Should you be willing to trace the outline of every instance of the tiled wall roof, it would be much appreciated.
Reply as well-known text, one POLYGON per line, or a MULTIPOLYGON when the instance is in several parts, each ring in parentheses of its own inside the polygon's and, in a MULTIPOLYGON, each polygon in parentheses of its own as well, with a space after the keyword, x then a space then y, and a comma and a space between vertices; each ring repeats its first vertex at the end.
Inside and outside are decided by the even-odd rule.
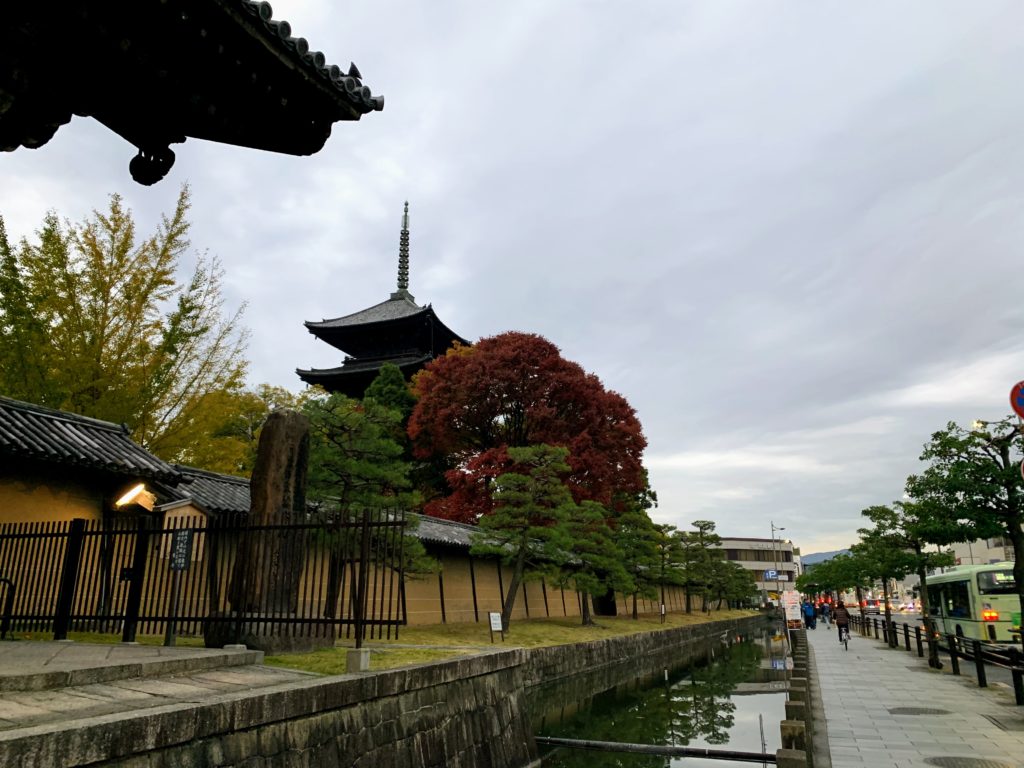
POLYGON ((174 467, 155 456, 131 440, 125 427, 108 422, 42 407, 16 400, 0 397, 0 455, 40 461, 63 466, 70 465, 159 481, 173 485, 180 481, 181 475, 174 467))

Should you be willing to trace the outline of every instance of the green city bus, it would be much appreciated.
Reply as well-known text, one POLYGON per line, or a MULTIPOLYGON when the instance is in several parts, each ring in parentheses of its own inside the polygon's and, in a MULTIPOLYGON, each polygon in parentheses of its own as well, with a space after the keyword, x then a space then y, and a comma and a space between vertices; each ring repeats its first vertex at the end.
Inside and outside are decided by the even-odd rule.
POLYGON ((1014 627, 1019 627, 1021 619, 1019 600, 1011 562, 1000 562, 986 565, 971 565, 948 568, 945 572, 928 577, 928 594, 930 610, 938 632, 994 642, 1012 642, 1014 627))

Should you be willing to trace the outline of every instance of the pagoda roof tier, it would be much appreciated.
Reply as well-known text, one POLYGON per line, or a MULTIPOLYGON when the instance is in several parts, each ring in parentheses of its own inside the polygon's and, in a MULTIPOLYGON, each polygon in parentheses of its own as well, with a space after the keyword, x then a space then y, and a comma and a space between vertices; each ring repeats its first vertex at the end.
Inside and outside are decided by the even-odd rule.
POLYGON ((346 71, 327 60, 302 37, 294 37, 287 21, 273 19, 270 4, 248 0, 135 0, 124 4, 103 0, 81 0, 73 4, 6 3, 0 33, 0 151, 44 146, 73 115, 92 117, 139 149, 129 168, 136 181, 149 185, 164 177, 175 160, 170 146, 189 137, 295 155, 310 155, 322 149, 334 122, 359 120, 362 115, 383 108, 383 97, 373 96, 353 63, 346 71))
POLYGON ((465 345, 470 343, 445 325, 436 315, 431 305, 419 307, 405 291, 399 291, 386 301, 352 314, 319 322, 307 321, 305 325, 311 334, 355 358, 381 358, 407 354, 413 349, 436 356, 442 355, 456 342, 465 345))
POLYGON ((396 365, 407 379, 420 370, 435 357, 431 354, 410 354, 403 356, 386 358, 362 359, 348 358, 342 366, 328 369, 297 369, 296 373, 307 384, 318 385, 331 392, 340 392, 350 397, 362 398, 366 389, 378 375, 381 367, 387 362, 396 365))
POLYGON ((421 314, 428 308, 419 306, 407 292, 399 291, 392 295, 388 300, 348 315, 319 322, 306 322, 306 326, 316 333, 314 328, 323 329, 331 329, 392 320, 421 314))

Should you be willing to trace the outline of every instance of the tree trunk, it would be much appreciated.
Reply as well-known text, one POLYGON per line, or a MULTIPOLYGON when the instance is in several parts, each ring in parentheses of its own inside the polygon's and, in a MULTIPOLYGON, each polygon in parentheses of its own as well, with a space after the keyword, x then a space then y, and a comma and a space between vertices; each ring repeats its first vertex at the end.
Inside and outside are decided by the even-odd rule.
POLYGON ((1024 624, 1024 531, 1019 520, 1011 519, 1008 529, 1008 537, 1011 541, 1015 556, 1013 571, 1017 587, 1019 604, 1022 618, 1022 624, 1024 624))
POLYGON ((863 594, 862 587, 856 585, 855 590, 855 594, 858 606, 862 621, 866 619, 866 611, 864 605, 863 594))
POLYGON ((688 585, 684 585, 685 605, 685 614, 691 614, 691 594, 688 585))
MULTIPOLYGON (((936 669, 941 669, 942 665, 938 655, 938 647, 935 638, 934 624, 932 622, 927 590, 927 569, 921 564, 918 568, 918 574, 920 582, 920 591, 922 619, 928 641, 929 666, 936 669)), ((920 561, 921 557, 921 544, 914 544, 915 553, 920 561)))
POLYGON ((521 583, 525 567, 525 549, 521 549, 519 554, 515 562, 512 575, 502 608, 502 626, 504 632, 508 632, 512 610, 513 610, 519 587, 521 583))
POLYGON ((883 587, 884 613, 887 630, 888 645, 891 647, 896 647, 897 643, 891 617, 890 603, 889 578, 882 577, 883 587))
POLYGON ((634 592, 632 596, 632 620, 638 620, 637 592, 634 592))
POLYGON ((588 593, 584 592, 581 595, 581 608, 582 626, 589 626, 594 625, 594 623, 590 608, 590 603, 591 597, 588 593))
MULTIPOLYGON (((1024 503, 1021 497, 1017 480, 1010 482, 1009 477, 1017 477, 1015 462, 1010 461, 1010 441, 1001 444, 1000 453, 1002 460, 1002 469, 1007 470, 1013 469, 1012 475, 1004 475, 1007 495, 1008 513, 1005 523, 1006 530, 1014 551, 1014 560, 1013 569, 1022 619, 1018 628, 1024 627, 1024 527, 1024 516, 1018 511, 1024 503)), ((1016 432, 1021 433, 1024 429, 1024 425, 1017 427, 1016 432)))

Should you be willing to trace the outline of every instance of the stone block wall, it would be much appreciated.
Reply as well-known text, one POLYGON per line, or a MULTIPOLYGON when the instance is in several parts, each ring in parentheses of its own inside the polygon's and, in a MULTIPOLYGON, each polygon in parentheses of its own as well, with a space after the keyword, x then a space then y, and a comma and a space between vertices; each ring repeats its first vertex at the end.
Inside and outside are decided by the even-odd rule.
POLYGON ((359 768, 523 768, 536 760, 536 749, 523 703, 521 672, 524 652, 515 650, 357 677, 314 678, 256 694, 227 694, 199 704, 183 704, 137 714, 114 715, 41 731, 22 738, 0 740, 0 765, 63 766, 107 765, 128 768, 332 768, 347 766, 359 768))
POLYGON ((255 693, 223 694, 198 703, 184 703, 138 713, 125 713, 72 722, 15 737, 0 737, 0 765, 30 765, 36 768, 104 765, 132 768, 406 768, 526 768, 538 762, 528 698, 530 688, 554 680, 617 665, 636 676, 639 659, 649 666, 675 661, 727 633, 747 630, 764 620, 758 616, 566 646, 529 650, 514 649, 365 675, 314 678, 255 693))

